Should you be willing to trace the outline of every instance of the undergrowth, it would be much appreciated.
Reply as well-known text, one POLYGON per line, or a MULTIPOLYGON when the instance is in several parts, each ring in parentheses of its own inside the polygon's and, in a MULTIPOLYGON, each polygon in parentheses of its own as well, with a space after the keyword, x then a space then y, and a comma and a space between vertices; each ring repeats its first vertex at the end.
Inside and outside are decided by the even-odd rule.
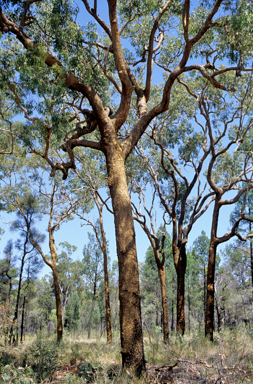
POLYGON ((187 334, 182 337, 171 335, 169 343, 163 343, 161 333, 156 332, 156 337, 151 340, 144 339, 145 356, 148 376, 138 380, 133 378, 130 372, 121 372, 120 341, 119 336, 114 337, 114 341, 108 345, 104 339, 95 340, 95 339, 88 340, 77 335, 64 335, 64 340, 58 345, 54 338, 49 339, 47 334, 39 334, 32 342, 28 341, 18 348, 8 347, 0 349, 0 383, 59 383, 72 384, 93 383, 101 384, 154 383, 171 382, 176 384, 199 383, 253 383, 253 336, 251 330, 242 326, 234 330, 225 330, 215 334, 214 342, 207 341, 203 336, 197 333, 187 334))

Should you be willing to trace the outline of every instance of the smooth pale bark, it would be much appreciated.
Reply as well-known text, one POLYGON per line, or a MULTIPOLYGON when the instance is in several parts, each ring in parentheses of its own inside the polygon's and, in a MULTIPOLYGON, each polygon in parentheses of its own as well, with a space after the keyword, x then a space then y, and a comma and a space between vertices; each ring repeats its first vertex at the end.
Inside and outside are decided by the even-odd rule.
POLYGON ((116 138, 115 130, 112 128, 105 139, 105 146, 104 150, 106 158, 108 177, 108 183, 110 190, 114 215, 119 272, 119 290, 120 312, 121 342, 122 366, 135 372, 139 376, 145 367, 143 341, 141 313, 138 266, 134 226, 130 197, 127 184, 124 161, 122 150, 116 138))

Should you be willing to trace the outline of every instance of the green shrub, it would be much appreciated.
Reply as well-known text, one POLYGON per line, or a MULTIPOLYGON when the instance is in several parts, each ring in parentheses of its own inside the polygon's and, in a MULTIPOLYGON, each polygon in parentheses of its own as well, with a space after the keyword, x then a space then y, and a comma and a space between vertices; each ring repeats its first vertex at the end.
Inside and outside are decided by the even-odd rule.
POLYGON ((58 359, 58 345, 56 341, 52 341, 47 338, 43 339, 41 335, 39 335, 32 345, 28 349, 24 358, 26 363, 31 366, 32 369, 35 374, 36 378, 39 382, 43 381, 46 377, 50 376, 59 366, 58 359))
POLYGON ((16 368, 13 363, 9 365, 7 365, 1 369, 1 372, 0 383, 17 384, 35 384, 35 381, 32 379, 33 373, 30 367, 21 368, 23 367, 16 368))

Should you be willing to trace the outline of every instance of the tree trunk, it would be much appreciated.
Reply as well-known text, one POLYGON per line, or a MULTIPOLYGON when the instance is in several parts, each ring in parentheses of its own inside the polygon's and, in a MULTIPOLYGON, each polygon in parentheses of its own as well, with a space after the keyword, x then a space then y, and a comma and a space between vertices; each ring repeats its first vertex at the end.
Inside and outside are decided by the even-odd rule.
POLYGON ((188 329, 190 333, 191 327, 190 317, 191 315, 191 302, 190 295, 188 292, 188 329))
POLYGON ((95 306, 96 296, 97 282, 97 278, 95 277, 94 285, 93 290, 92 306, 91 311, 89 325, 88 334, 88 338, 89 340, 91 335, 92 319, 95 306))
POLYGON ((24 247, 24 254, 21 260, 21 263, 19 277, 19 281, 17 293, 17 297, 16 301, 15 312, 13 322, 17 322, 16 327, 17 332, 16 333, 16 338, 14 332, 13 334, 13 329, 11 329, 11 334, 12 340, 14 344, 18 344, 18 319, 19 309, 19 305, 21 290, 22 278, 25 261, 26 252, 25 251, 25 247, 28 240, 26 240, 24 247))
POLYGON ((57 327, 57 341, 58 343, 62 340, 63 330, 62 307, 61 296, 57 268, 56 262, 57 258, 57 250, 55 245, 55 241, 51 232, 50 226, 49 228, 49 244, 52 261, 50 264, 51 270, 52 268, 54 286, 55 294, 56 305, 57 327))
POLYGON ((174 329, 174 300, 172 300, 171 309, 172 314, 171 325, 171 330, 173 333, 174 329))
POLYGON ((107 343, 111 343, 112 339, 111 324, 110 302, 109 282, 108 276, 107 259, 107 255, 106 257, 106 264, 105 261, 105 257, 104 260, 104 271, 105 289, 105 300, 106 318, 106 323, 107 339, 107 343))
POLYGON ((185 291, 185 280, 186 262, 186 258, 185 245, 181 245, 180 249, 177 249, 177 252, 179 252, 179 256, 177 259, 176 267, 177 279, 177 332, 181 334, 182 335, 184 335, 185 329, 185 313, 184 309, 185 291))
POLYGON ((206 267, 204 264, 204 283, 203 298, 203 306, 204 320, 205 322, 206 314, 206 267))
POLYGON ((167 342, 169 339, 169 335, 168 312, 167 297, 166 290, 165 271, 165 265, 163 265, 159 268, 158 266, 158 272, 160 281, 161 289, 162 301, 163 317, 162 315, 163 324, 162 322, 163 328, 163 332, 164 342, 167 342))
POLYGON ((62 338, 63 332, 62 316, 62 312, 61 295, 59 285, 58 275, 56 267, 56 265, 54 265, 52 269, 53 275, 54 286, 55 292, 56 307, 57 325, 57 342, 60 342, 62 338))
POLYGON ((209 258, 207 274, 207 287, 206 308, 205 330, 205 336, 209 338, 212 342, 213 340, 214 324, 214 285, 215 271, 215 267, 216 255, 217 245, 211 240, 209 252, 209 258))
POLYGON ((217 328, 219 333, 221 330, 222 323, 221 318, 221 310, 220 312, 218 301, 216 296, 215 300, 216 306, 217 322, 217 328))
POLYGON ((114 127, 104 139, 108 178, 108 183, 110 190, 114 215, 117 251, 119 268, 119 290, 120 312, 121 342, 122 365, 132 371, 139 376, 145 368, 143 341, 140 298, 139 281, 139 276, 134 226, 130 197, 127 184, 124 161, 121 148, 116 138, 114 127))
POLYGON ((24 324, 25 308, 26 296, 24 296, 22 311, 21 327, 21 334, 20 339, 21 343, 23 341, 24 329, 24 324))
MULTIPOLYGON (((253 246, 252 239, 248 240, 250 241, 250 252, 251 268, 251 283, 253 289, 253 246)), ((252 224, 253 223, 249 222, 249 228, 251 234, 252 232, 252 224)), ((251 215, 251 211, 249 209, 249 216, 251 215)))

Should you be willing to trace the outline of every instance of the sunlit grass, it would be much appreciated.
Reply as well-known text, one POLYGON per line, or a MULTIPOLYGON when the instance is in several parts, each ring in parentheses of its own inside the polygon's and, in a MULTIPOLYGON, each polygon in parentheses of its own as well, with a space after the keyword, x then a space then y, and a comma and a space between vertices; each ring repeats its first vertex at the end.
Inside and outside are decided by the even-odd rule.
MULTIPOLYGON (((180 378, 181 382, 189 383, 192 381, 187 381, 189 375, 195 375, 196 380, 207 380, 211 383, 223 377, 228 378, 229 382, 238 384, 242 383, 253 382, 252 370, 253 366, 253 332, 249 329, 242 326, 234 330, 224 330, 219 333, 215 333, 214 342, 207 341, 202 334, 195 333, 187 334, 182 337, 172 334, 168 343, 163 342, 161 330, 159 328, 155 329, 151 341, 144 333, 144 340, 145 358, 147 362, 148 373, 153 372, 153 380, 156 373, 153 369, 158 367, 157 376, 161 375, 159 367, 164 366, 170 374, 180 378)), ((39 335, 27 335, 23 344, 17 350, 10 346, 7 353, 16 366, 32 365, 33 360, 32 351, 36 350, 36 344, 39 337, 43 345, 45 357, 47 358, 47 345, 51 344, 58 351, 57 362, 54 361, 55 371, 51 373, 50 380, 55 380, 57 375, 61 378, 61 382, 77 384, 88 382, 85 376, 79 378, 80 369, 86 369, 93 379, 95 384, 108 383, 120 384, 133 383, 154 383, 151 379, 143 378, 138 380, 133 378, 129 372, 122 375, 121 368, 120 339, 119 333, 114 334, 112 344, 106 344, 106 337, 98 337, 94 332, 89 340, 85 334, 65 334, 62 342, 57 346, 55 334, 49 337, 46 332, 39 335)))

